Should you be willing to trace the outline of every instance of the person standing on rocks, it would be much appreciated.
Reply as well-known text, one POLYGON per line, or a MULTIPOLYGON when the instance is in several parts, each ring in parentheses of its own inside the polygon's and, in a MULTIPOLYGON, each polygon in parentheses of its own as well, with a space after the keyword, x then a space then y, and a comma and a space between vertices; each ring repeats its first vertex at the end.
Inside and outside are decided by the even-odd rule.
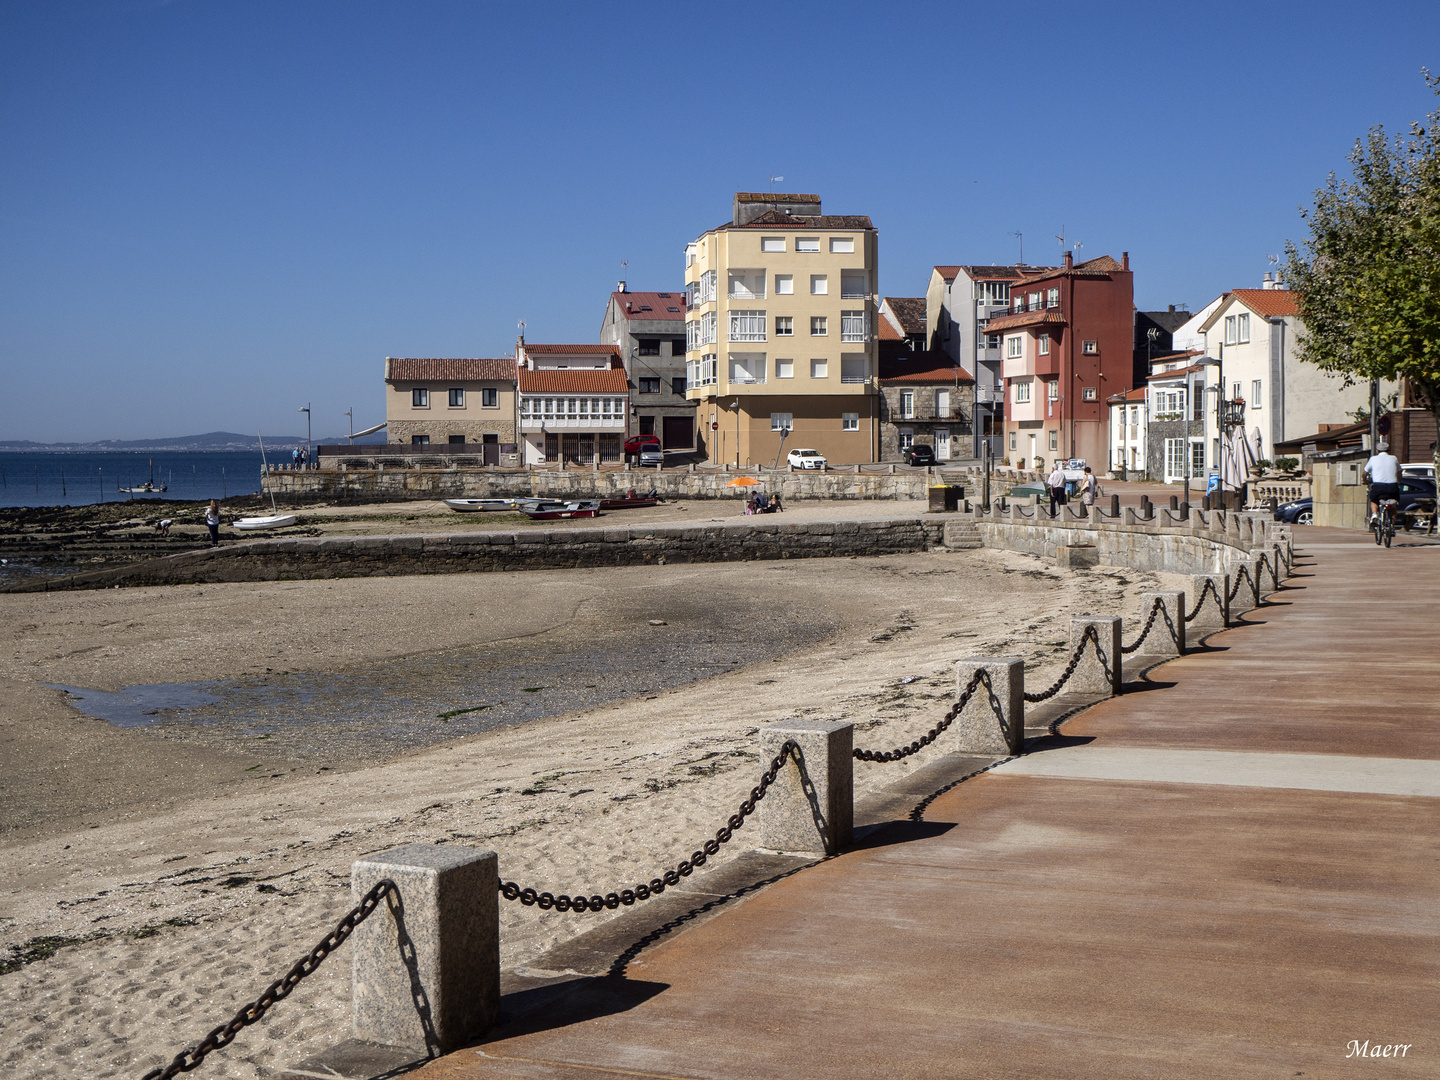
POLYGON ((208 528, 212 547, 219 547, 220 510, 217 501, 212 499, 205 511, 205 522, 208 528))

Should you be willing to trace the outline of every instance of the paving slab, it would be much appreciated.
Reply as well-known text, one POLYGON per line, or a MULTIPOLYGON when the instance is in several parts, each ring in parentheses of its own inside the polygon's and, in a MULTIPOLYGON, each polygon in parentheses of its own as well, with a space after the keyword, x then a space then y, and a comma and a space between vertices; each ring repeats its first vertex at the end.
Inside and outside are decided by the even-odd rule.
POLYGON ((624 974, 548 985, 542 1006, 508 1008, 505 1022, 482 1041, 423 1067, 424 1080, 479 1077, 996 1077, 1310 1077, 1440 1075, 1440 800, 1430 788, 1440 756, 1440 716, 1432 699, 1440 685, 1440 550, 1363 548, 1342 534, 1329 547, 1304 555, 1298 587, 1253 613, 1249 624, 1211 637, 1210 648, 1152 669, 1132 692, 1084 711, 1026 759, 984 772, 927 800, 922 821, 876 822, 853 850, 785 877, 727 911, 630 956, 624 974), (1401 678, 1414 688, 1414 705, 1392 706, 1401 678), (1376 1063, 1367 1048, 1406 1046, 1376 1063), (1345 790, 1346 776, 1365 775, 1364 790, 1345 790))

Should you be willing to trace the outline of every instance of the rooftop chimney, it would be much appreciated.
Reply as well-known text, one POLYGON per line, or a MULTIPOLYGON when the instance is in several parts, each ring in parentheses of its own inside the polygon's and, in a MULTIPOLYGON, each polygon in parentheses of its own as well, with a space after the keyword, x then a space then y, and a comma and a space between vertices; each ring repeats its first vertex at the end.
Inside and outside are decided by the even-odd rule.
POLYGON ((1177 307, 1173 304, 1169 304, 1168 309, 1169 313, 1174 313, 1177 307))
POLYGON ((1274 279, 1272 273, 1267 272, 1264 276, 1261 286, 1263 290, 1272 290, 1276 288, 1277 284, 1274 279))
POLYGON ((734 225, 743 226, 755 218, 773 210, 788 215, 817 216, 822 213, 820 196, 816 194, 799 194, 736 192, 734 197, 732 219, 734 225))
POLYGON ((617 282, 617 289, 616 291, 623 294, 627 292, 627 283, 624 279, 617 282))
POLYGON ((1064 252, 1063 259, 1063 265, 1065 269, 1073 269, 1074 264, 1073 255, 1073 251, 1069 250, 1064 252))
POLYGON ((1122 270, 1130 270, 1128 252, 1126 251, 1122 253, 1122 270))

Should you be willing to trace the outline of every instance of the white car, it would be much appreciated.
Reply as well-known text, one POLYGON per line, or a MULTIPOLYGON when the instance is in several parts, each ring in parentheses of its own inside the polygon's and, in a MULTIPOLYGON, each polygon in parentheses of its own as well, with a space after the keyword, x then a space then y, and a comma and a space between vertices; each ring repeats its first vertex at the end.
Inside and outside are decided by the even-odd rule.
POLYGON ((1419 463, 1401 464, 1400 469, 1401 475, 1434 480, 1436 476, 1435 465, 1431 463, 1419 463))
POLYGON ((814 449, 800 449, 796 448, 788 452, 787 457, 788 464, 796 468, 810 470, 825 470, 827 466, 826 459, 814 449))

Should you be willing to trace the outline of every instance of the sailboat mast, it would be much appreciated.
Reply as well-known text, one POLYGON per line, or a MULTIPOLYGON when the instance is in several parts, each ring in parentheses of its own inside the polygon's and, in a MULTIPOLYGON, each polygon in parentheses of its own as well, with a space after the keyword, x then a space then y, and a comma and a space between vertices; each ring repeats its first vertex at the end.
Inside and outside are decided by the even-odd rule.
POLYGON ((257 435, 262 455, 262 464, 264 471, 262 479, 262 483, 268 488, 272 504, 272 513, 278 516, 278 510, 276 506, 273 491, 273 485, 269 484, 268 463, 266 456, 263 441, 263 434, 257 431, 257 435))

